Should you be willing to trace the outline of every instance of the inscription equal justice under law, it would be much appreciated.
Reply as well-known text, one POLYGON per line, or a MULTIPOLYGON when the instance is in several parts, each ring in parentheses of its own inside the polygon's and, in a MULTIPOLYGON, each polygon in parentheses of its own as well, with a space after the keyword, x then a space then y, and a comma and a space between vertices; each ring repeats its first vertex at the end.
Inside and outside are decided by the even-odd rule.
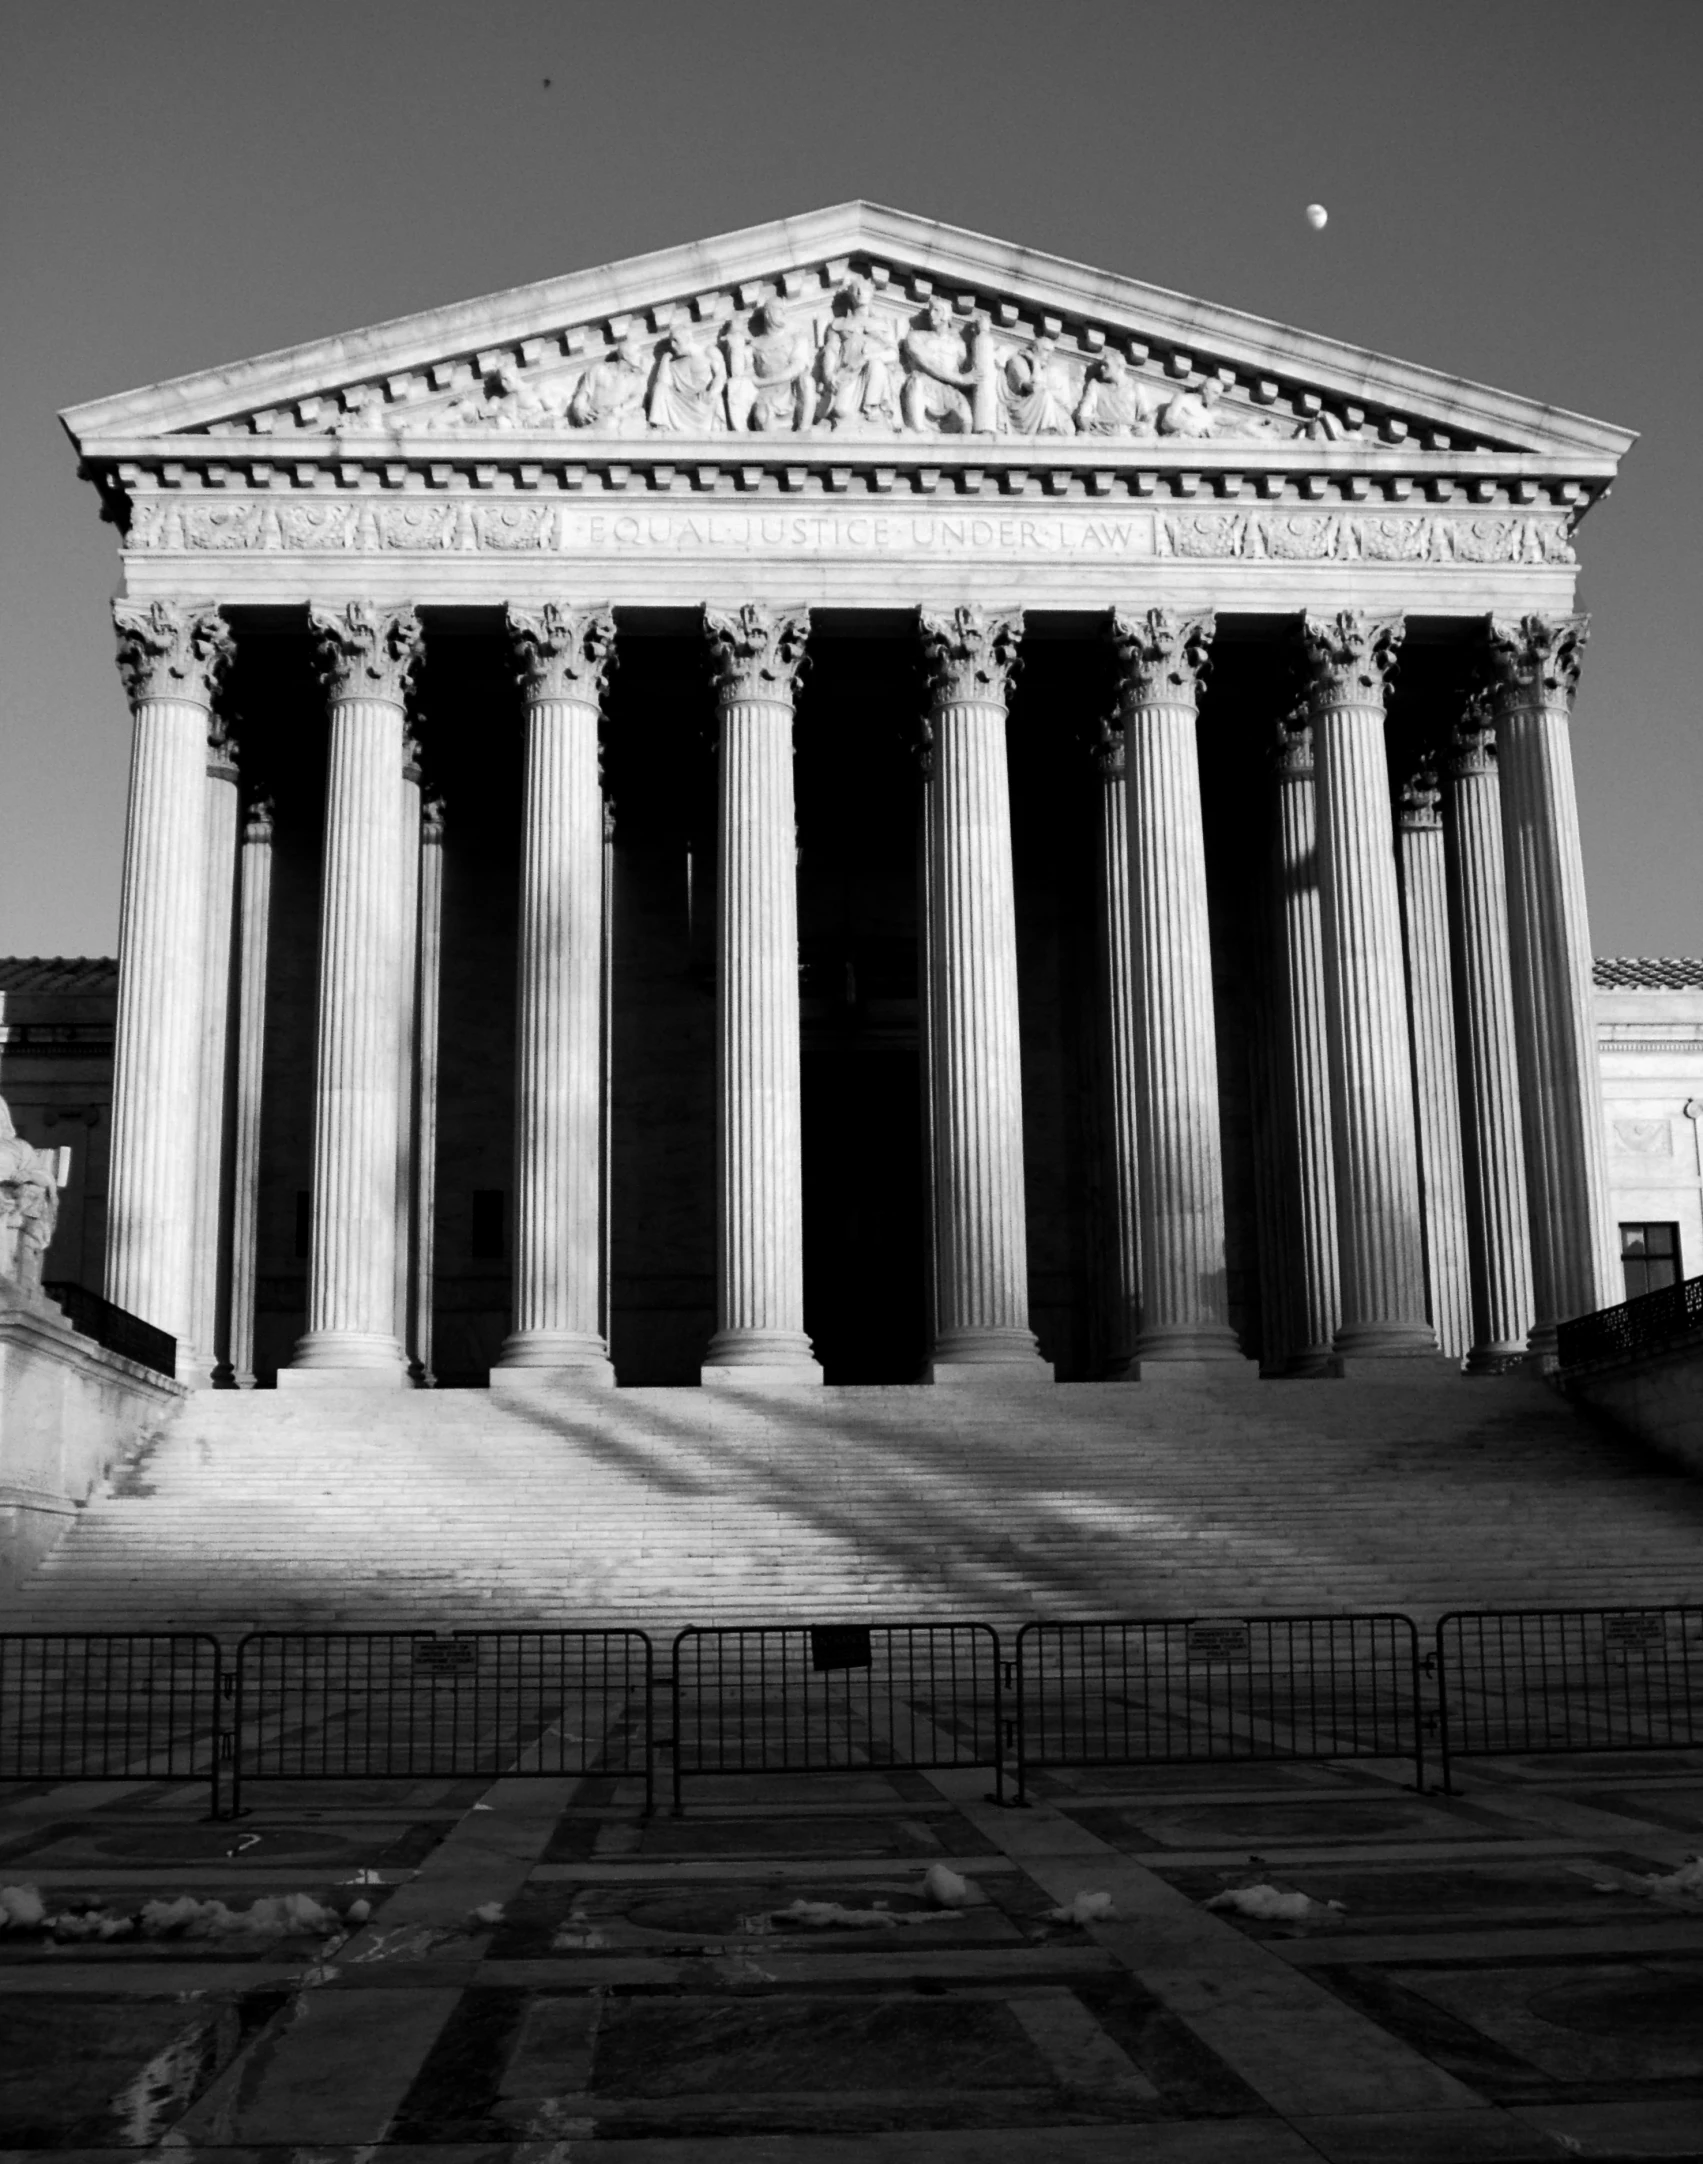
POLYGON ((1068 514, 946 515, 927 513, 706 512, 646 513, 564 513, 558 546, 564 551, 720 551, 762 553, 907 555, 1057 555, 1132 560, 1152 557, 1156 551, 1152 516, 1072 516, 1068 514))

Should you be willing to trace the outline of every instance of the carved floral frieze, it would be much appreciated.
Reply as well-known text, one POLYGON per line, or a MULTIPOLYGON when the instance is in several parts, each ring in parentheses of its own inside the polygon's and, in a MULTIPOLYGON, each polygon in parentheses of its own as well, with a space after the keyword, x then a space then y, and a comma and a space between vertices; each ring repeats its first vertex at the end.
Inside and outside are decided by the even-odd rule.
MULTIPOLYGON (((279 494, 234 498, 165 491, 136 497, 126 546, 141 553, 541 553, 572 547, 574 523, 602 510, 601 499, 575 498, 571 492, 480 500, 476 494, 308 499, 279 494)), ((1273 510, 1144 511, 1155 557, 1215 561, 1268 561, 1302 566, 1366 563, 1400 566, 1567 567, 1575 562, 1569 519, 1562 515, 1476 516, 1439 512, 1399 515, 1273 510)), ((617 547, 642 543, 660 519, 669 526, 669 547, 689 542, 693 518, 708 526, 729 514, 682 508, 662 515, 645 506, 608 513, 609 539, 617 547)), ((964 522, 989 526, 997 547, 1025 553, 1025 534, 1061 514, 1002 514, 996 519, 964 522)), ((810 524, 811 515, 778 506, 737 515, 759 522, 758 539, 771 539, 768 528, 810 524)), ((858 547, 855 518, 846 541, 858 547)))

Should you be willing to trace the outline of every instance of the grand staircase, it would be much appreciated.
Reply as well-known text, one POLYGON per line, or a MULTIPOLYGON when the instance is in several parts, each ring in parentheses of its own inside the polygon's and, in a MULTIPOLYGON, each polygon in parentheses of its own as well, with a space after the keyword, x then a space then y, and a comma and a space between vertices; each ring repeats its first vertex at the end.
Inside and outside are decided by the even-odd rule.
POLYGON ((484 1392, 199 1394, 130 1462, 0 1615, 0 1628, 141 1629, 625 1622, 652 1628, 793 1616, 978 1617, 1402 1609, 1423 1623, 1448 1606, 1695 1601, 1703 1591, 1703 1485, 1603 1433, 1532 1379, 1258 1382, 1253 1376, 980 1391, 899 1387, 764 1394, 649 1388, 523 1405, 484 1392))

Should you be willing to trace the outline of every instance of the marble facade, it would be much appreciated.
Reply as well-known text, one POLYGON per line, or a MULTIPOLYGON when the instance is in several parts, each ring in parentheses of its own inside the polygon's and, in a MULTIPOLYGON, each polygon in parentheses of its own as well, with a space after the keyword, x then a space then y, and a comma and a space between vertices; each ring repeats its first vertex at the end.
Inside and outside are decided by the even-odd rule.
POLYGON ((842 1194, 838 1266, 812 1261, 811 1202, 872 1112, 861 1084, 811 1113, 813 850, 853 863, 844 828, 866 802, 892 875, 844 954, 845 1010, 873 1044, 871 953, 916 955, 887 1020, 917 1067, 919 1357, 883 1379, 996 1384, 1256 1357, 1269 1373, 1550 1357, 1559 1320, 1619 1298, 1568 729, 1585 636, 1572 535, 1632 441, 1627 431, 898 213, 855 204, 352 334, 78 408, 64 421, 123 541, 118 647, 136 722, 121 944, 106 1291, 179 1338, 184 1378, 397 1386, 432 1373, 448 1177, 512 1151, 512 1174, 483 1174, 485 1260, 507 1194, 505 1320, 486 1362, 502 1388, 659 1377, 611 1349, 613 1289, 638 1218, 652 1276, 706 1181, 713 1298, 696 1356, 702 1381, 791 1386, 822 1379, 809 1306, 853 1251, 853 1218, 903 1201, 842 1194), (256 1356, 281 1211, 293 1194, 307 1251, 293 1346, 256 1356), (1050 1224, 1067 1216, 1092 1322, 1039 1324, 1050 1224), (665 894, 680 950, 638 1012, 633 959, 665 894), (1077 1067, 1032 1091, 1053 1040, 1081 1045, 1077 1067), (674 1029, 687 984, 709 1004, 674 1029))

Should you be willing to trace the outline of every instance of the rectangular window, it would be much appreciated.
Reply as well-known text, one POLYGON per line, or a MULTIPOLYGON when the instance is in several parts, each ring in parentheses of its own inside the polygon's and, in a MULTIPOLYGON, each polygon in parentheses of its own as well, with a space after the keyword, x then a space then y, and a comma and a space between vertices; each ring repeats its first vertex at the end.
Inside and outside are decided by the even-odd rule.
POLYGON ((1681 1275, 1678 1223, 1621 1223, 1620 1242, 1627 1299, 1632 1299, 1677 1283, 1681 1275))
POLYGON ((472 1195, 471 1252, 473 1259, 501 1261, 506 1258, 505 1213, 505 1194, 503 1190, 475 1190, 472 1195))

